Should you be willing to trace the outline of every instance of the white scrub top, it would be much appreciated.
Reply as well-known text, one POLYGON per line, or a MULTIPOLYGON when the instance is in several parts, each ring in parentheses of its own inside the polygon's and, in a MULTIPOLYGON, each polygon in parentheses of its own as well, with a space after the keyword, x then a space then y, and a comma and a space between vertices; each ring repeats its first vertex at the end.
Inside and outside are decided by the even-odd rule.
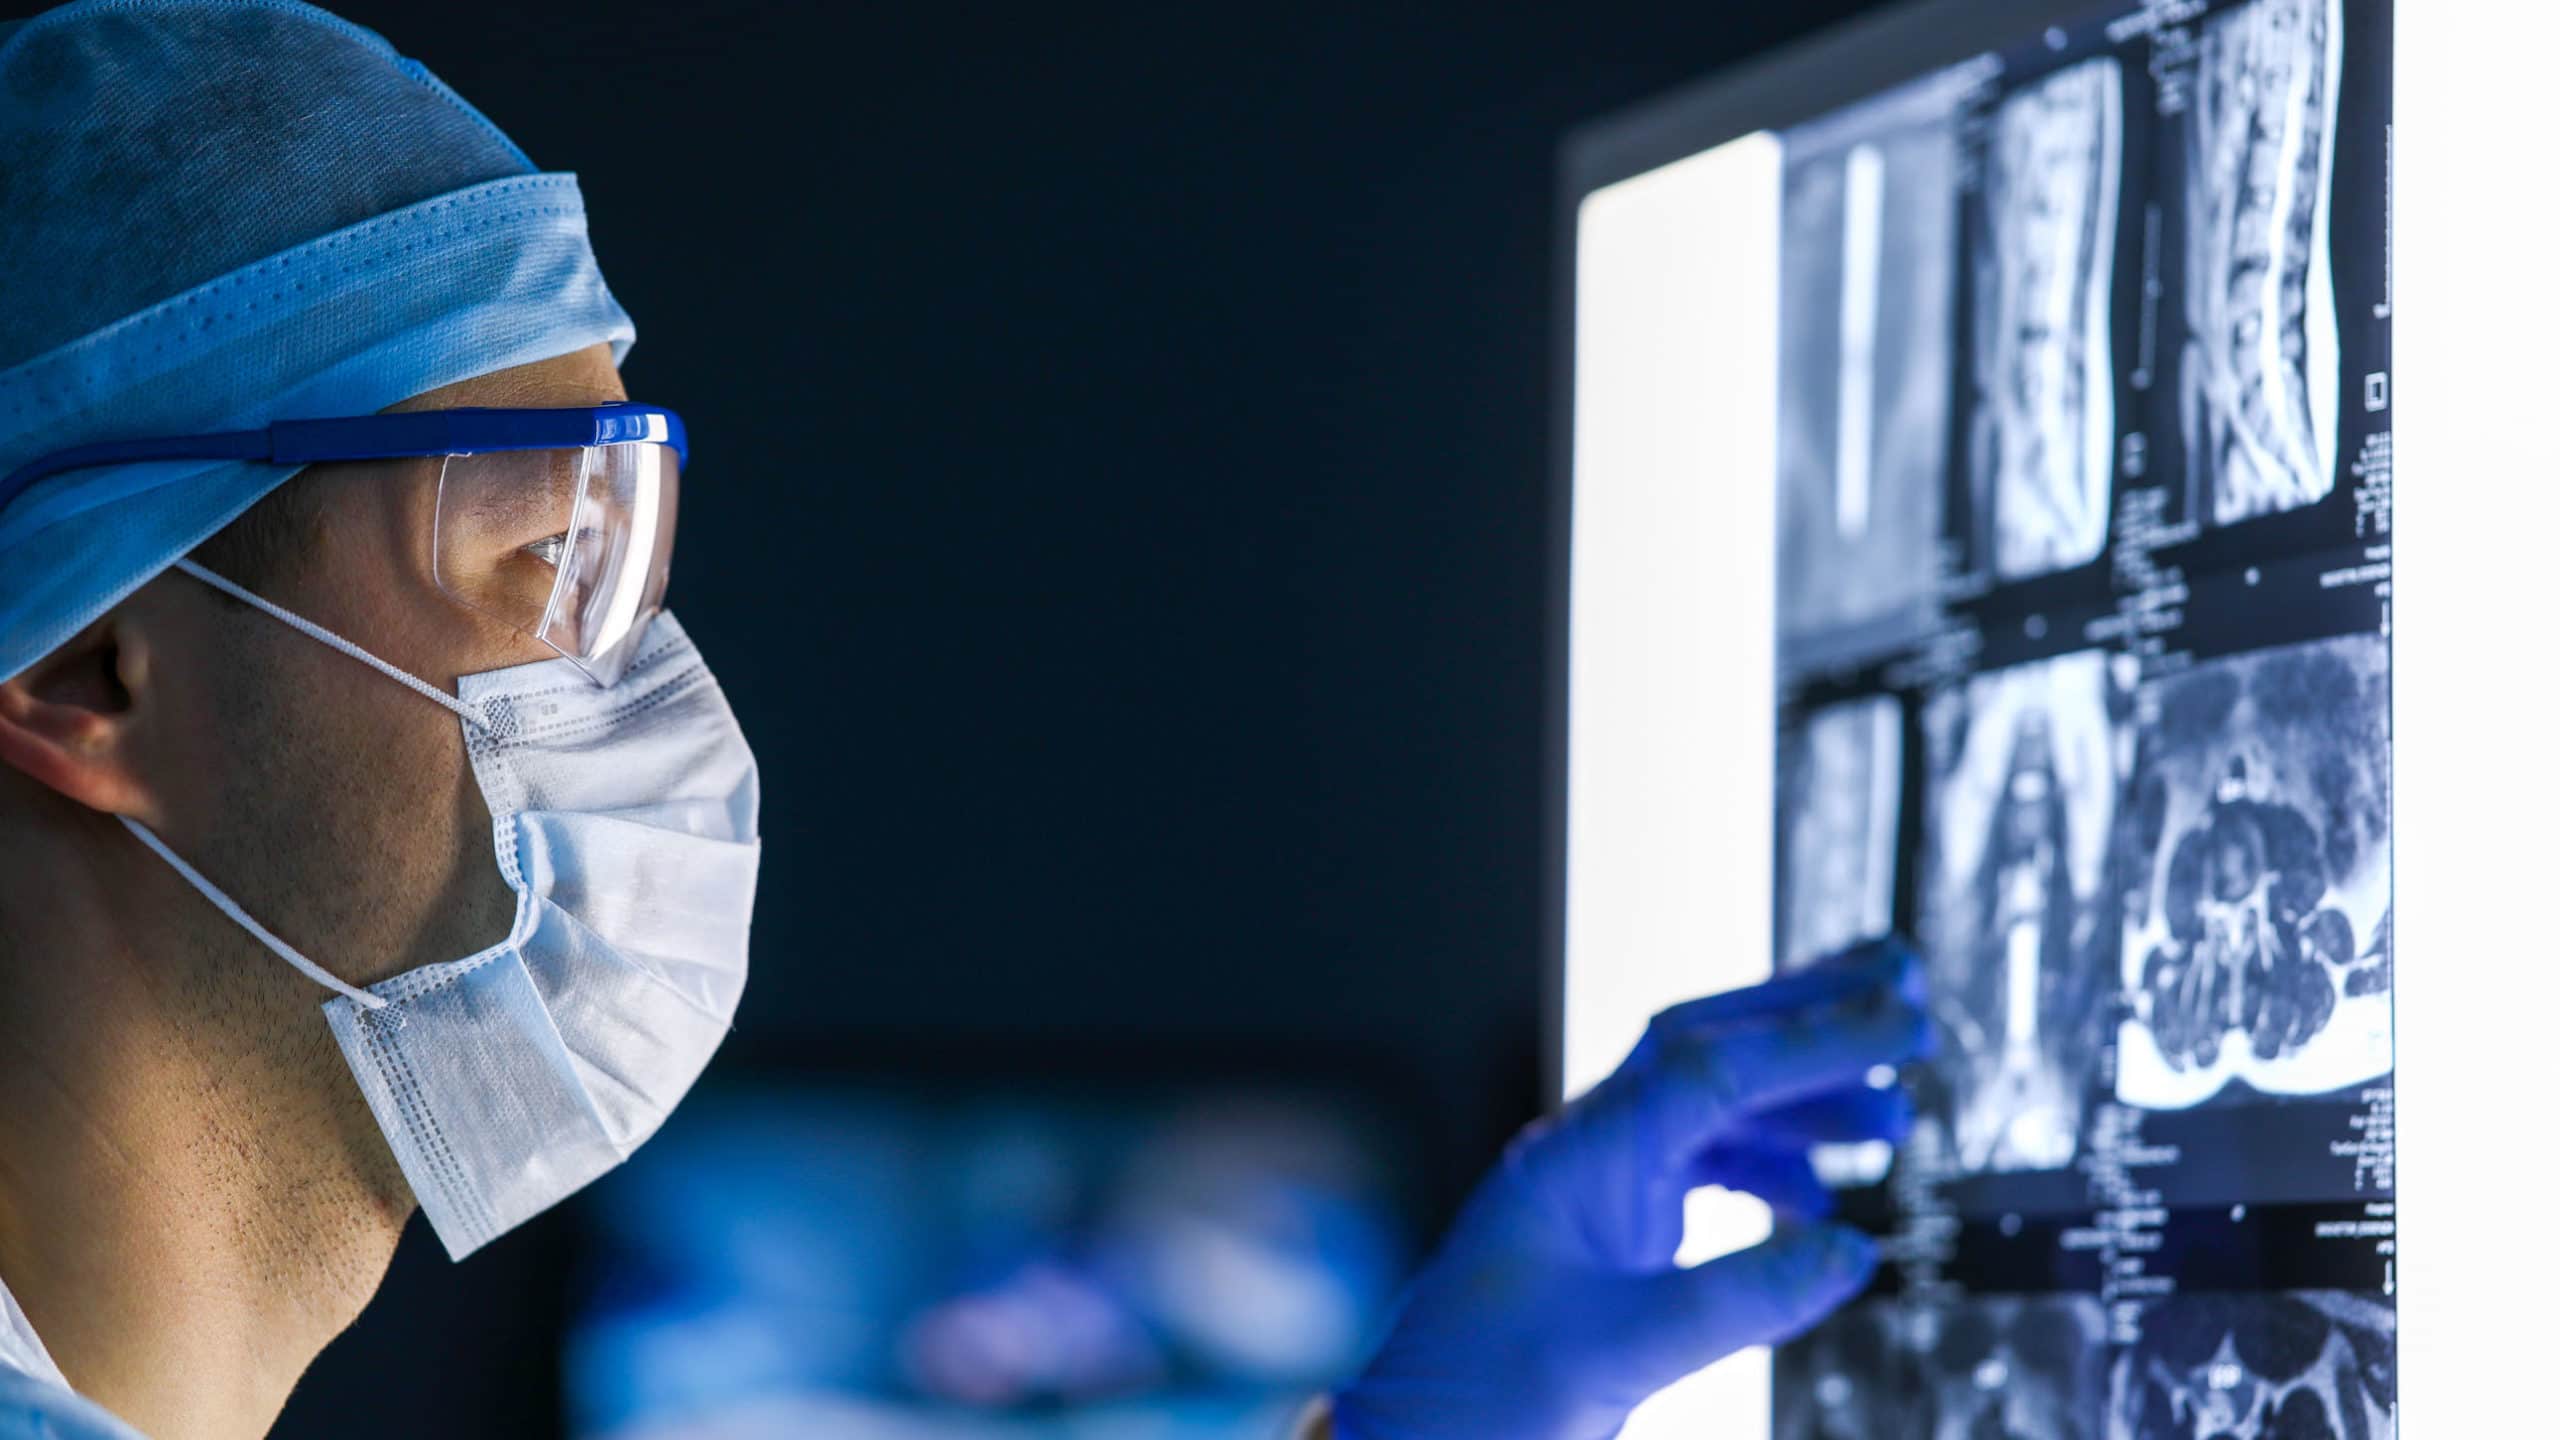
POLYGON ((4 1283, 0 1283, 0 1440, 143 1440, 140 1434, 91 1401, 74 1392, 4 1283))

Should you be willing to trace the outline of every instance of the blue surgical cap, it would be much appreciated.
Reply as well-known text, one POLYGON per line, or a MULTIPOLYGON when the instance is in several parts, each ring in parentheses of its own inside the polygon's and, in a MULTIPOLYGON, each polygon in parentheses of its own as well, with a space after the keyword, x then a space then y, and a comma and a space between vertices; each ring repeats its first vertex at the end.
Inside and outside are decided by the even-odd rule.
MULTIPOLYGON (((597 270, 574 176, 538 172, 514 142, 430 73, 370 32, 297 0, 81 0, 0 29, 0 476, 59 447, 105 440, 252 428, 280 419, 365 414, 459 380, 609 342, 618 363, 635 332, 597 270)), ((285 481, 290 468, 242 462, 156 462, 68 472, 42 482, 0 511, 0 679, 18 674, 285 481)))

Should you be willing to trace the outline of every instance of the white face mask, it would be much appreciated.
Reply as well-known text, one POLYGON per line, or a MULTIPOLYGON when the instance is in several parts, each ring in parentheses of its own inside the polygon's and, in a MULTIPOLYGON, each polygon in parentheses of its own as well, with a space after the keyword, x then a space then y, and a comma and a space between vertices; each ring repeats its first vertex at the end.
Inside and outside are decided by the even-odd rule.
POLYGON ((493 821, 497 866, 518 901, 506 940, 463 959, 425 966, 360 990, 341 982, 268 931, 138 824, 125 823, 203 894, 295 967, 341 994, 322 1009, 409 1183, 447 1250, 456 1260, 563 1199, 624 1159, 652 1134, 693 1083, 728 1030, 743 987, 759 845, 757 767, 726 700, 672 615, 658 614, 627 674, 605 689, 563 659, 460 677, 458 699, 184 559, 177 567, 463 714, 467 753, 493 821))

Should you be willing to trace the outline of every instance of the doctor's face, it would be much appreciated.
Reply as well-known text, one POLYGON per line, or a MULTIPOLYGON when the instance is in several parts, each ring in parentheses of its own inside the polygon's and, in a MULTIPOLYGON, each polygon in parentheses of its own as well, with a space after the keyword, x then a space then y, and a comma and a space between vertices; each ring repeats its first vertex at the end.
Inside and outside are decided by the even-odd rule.
MULTIPOLYGON (((496 869, 488 812, 470 770, 457 717, 380 674, 187 576, 170 573, 137 597, 174 636, 153 673, 158 713, 168 719, 160 751, 163 814, 152 828, 270 928, 342 979, 361 986, 420 965, 464 957, 505 938, 514 904, 496 869)), ((553 658, 548 647, 449 598, 435 583, 434 526, 440 462, 432 458, 321 465, 304 471, 196 555, 206 567, 450 693, 458 676, 553 658)), ((401 411, 480 406, 575 406, 626 398, 604 347, 460 383, 393 407, 401 411)), ((497 566, 508 557, 449 557, 497 566)))
MULTIPOLYGON (((85 1044, 137 1048, 109 1065, 177 1064, 189 1083, 255 1096, 260 1154, 331 1166, 352 1155, 359 1183, 387 1210, 405 1214, 407 1190, 318 1011, 328 992, 269 952, 116 822, 137 821, 277 936, 340 980, 358 986, 487 949, 509 933, 515 904, 498 871, 491 824, 453 712, 194 577, 173 570, 158 576, 23 673, 0 683, 0 863, 52 881, 0 888, 0 937, 41 940, 82 960, 17 976, 32 1012, 94 1010, 104 961, 122 956, 140 978, 115 1013, 136 1023, 84 1031, 85 1044)), ((552 658, 543 644, 446 596, 434 579, 437 460, 321 465, 300 473, 195 552, 203 567, 448 693, 458 677, 552 658)), ((603 346, 447 387, 394 408, 579 406, 625 398, 603 346)), ((451 553, 453 563, 503 568, 509 557, 451 553)), ((494 531, 488 545, 524 543, 494 531)))

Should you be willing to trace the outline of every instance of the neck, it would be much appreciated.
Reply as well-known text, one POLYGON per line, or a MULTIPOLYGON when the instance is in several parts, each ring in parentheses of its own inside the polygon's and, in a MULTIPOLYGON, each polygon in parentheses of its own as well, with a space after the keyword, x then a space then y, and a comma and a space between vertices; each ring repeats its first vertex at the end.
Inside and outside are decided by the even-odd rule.
POLYGON ((0 967, 0 1219, 0 1273, 73 1387, 158 1440, 217 1440, 264 1435, 316 1353, 347 1326, 378 1286, 411 1206, 318 1011, 318 994, 267 975, 282 968, 252 946, 243 954, 207 931, 185 937, 136 935, 73 876, 46 909, 74 925, 16 912, 0 967), (209 1008, 184 968, 148 964, 145 940, 217 949, 219 963, 258 977, 209 1008))

